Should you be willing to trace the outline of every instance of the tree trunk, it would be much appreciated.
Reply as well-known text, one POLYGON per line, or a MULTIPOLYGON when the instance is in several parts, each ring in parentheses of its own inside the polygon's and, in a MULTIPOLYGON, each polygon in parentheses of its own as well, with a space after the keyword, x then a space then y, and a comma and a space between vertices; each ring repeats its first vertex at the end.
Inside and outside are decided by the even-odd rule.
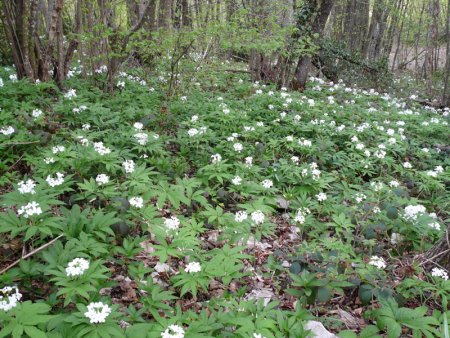
POLYGON ((160 0, 159 2, 158 23, 158 28, 170 29, 171 27, 172 6, 172 0, 160 0))
MULTIPOLYGON (((311 14, 306 20, 307 22, 298 21, 297 25, 301 30, 303 25, 310 24, 311 29, 310 34, 317 34, 321 35, 324 29, 325 25, 334 3, 334 0, 325 0, 321 1, 315 0, 307 0, 304 6, 307 6, 306 12, 311 14)), ((305 87, 307 80, 312 58, 308 54, 299 58, 296 69, 293 84, 293 89, 303 91, 305 87)))
POLYGON ((367 42, 365 46, 363 54, 365 55, 366 59, 372 62, 377 60, 380 54, 382 46, 382 42, 387 22, 388 7, 384 0, 375 0, 368 34, 367 38, 367 42))
POLYGON ((447 107, 450 107, 450 0, 448 0, 447 9, 446 32, 447 41, 446 48, 446 62, 444 80, 444 88, 442 100, 442 104, 447 107))

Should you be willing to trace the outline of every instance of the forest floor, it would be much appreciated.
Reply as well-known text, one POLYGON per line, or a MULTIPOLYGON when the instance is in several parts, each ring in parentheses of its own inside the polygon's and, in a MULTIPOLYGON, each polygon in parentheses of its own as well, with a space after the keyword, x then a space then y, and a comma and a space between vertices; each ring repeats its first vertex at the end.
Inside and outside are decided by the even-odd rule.
MULTIPOLYGON (((85 80, 75 76, 67 81, 64 93, 51 84, 34 84, 5 80, 0 90, 0 131, 2 211, 0 215, 0 270, 59 236, 63 236, 0 275, 0 287, 14 284, 22 295, 21 303, 8 311, 0 310, 0 336, 7 336, 8 324, 37 304, 46 304, 45 312, 56 317, 27 324, 50 337, 307 337, 303 324, 312 319, 321 321, 327 329, 344 337, 444 336, 448 323, 445 309, 450 287, 446 270, 438 265, 423 264, 419 256, 444 234, 448 222, 449 182, 448 111, 418 106, 414 100, 400 99, 384 93, 313 80, 303 94, 241 79, 238 74, 201 73, 179 95, 167 96, 167 77, 161 76, 145 81, 136 74, 120 74, 114 94, 99 89, 104 73, 85 80), (100 301, 111 306, 111 313, 93 326, 85 306, 100 301)), ((7 79, 12 71, 0 70, 0 77, 7 79)))

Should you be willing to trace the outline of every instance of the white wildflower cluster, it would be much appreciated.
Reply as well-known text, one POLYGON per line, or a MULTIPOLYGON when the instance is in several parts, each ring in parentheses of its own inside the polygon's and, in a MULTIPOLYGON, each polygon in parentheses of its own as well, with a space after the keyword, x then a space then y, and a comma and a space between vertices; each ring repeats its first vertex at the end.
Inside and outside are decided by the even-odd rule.
POLYGON ((83 105, 81 105, 81 106, 73 108, 72 111, 74 113, 79 113, 86 110, 87 108, 87 106, 83 105))
POLYGON ((18 184, 18 190, 20 194, 35 194, 35 192, 34 188, 36 187, 36 183, 31 179, 26 180, 28 181, 20 181, 18 184))
POLYGON ((215 154, 211 155, 211 161, 213 164, 217 164, 217 163, 221 162, 222 158, 222 156, 221 155, 217 153, 218 154, 215 154))
POLYGON ((69 262, 65 270, 68 277, 74 277, 83 275, 85 271, 89 268, 89 261, 83 258, 76 258, 69 262))
POLYGON ((52 187, 55 187, 60 185, 64 183, 64 174, 57 172, 56 174, 56 178, 54 178, 50 175, 47 176, 46 180, 48 184, 52 187))
POLYGON ((427 171, 427 175, 432 177, 436 177, 440 174, 444 172, 444 170, 442 166, 436 166, 434 170, 427 171))
POLYGON ((261 185, 264 187, 262 188, 269 189, 273 187, 273 182, 271 180, 267 179, 265 181, 264 179, 261 183, 261 185))
POLYGON ((163 332, 161 334, 161 338, 184 338, 185 334, 185 333, 184 329, 180 326, 172 324, 163 332))
POLYGON ((295 165, 298 165, 300 161, 299 157, 297 156, 293 156, 292 155, 291 160, 295 165))
POLYGON ((50 164, 55 163, 55 159, 52 157, 47 157, 43 159, 43 160, 45 164, 50 164))
POLYGON ((136 208, 143 208, 144 204, 144 201, 142 197, 131 197, 129 200, 130 205, 136 208))
POLYGON ((192 262, 188 264, 187 264, 184 270, 188 273, 196 273, 201 271, 201 266, 199 262, 192 262))
POLYGON ((40 117, 43 113, 42 110, 38 109, 34 109, 31 114, 33 118, 34 117, 36 119, 40 117))
POLYGON ((242 181, 242 178, 239 176, 235 176, 232 180, 232 184, 235 185, 241 185, 242 181))
POLYGON ((52 147, 52 153, 55 154, 61 153, 65 151, 65 147, 60 145, 59 145, 52 147))
POLYGON ((188 131, 189 138, 190 137, 194 137, 198 135, 202 135, 206 133, 207 129, 207 127, 203 127, 205 126, 201 127, 199 128, 201 129, 194 128, 190 128, 188 131))
POLYGON ((253 164, 253 157, 249 157, 251 156, 245 158, 245 167, 250 168, 253 164))
POLYGON ((133 125, 134 128, 139 131, 143 129, 144 125, 143 127, 143 123, 139 122, 135 122, 133 125))
POLYGON ((304 224, 306 220, 306 216, 311 213, 309 209, 307 208, 303 207, 298 209, 294 218, 295 223, 304 224))
POLYGON ((93 145, 95 151, 102 156, 106 155, 111 153, 111 150, 108 148, 104 146, 103 142, 94 142, 93 145))
POLYGON ((406 161, 406 162, 403 163, 403 167, 406 169, 410 169, 412 168, 412 164, 411 163, 406 161))
POLYGON ((17 212, 18 212, 19 215, 23 215, 25 218, 29 218, 29 217, 34 215, 38 215, 42 214, 42 210, 40 206, 36 201, 32 201, 26 205, 19 208, 17 212))
POLYGON ((261 334, 257 333, 253 333, 253 338, 267 338, 261 334))
POLYGON ((434 277, 439 277, 445 280, 448 280, 448 272, 443 269, 436 267, 434 267, 431 272, 431 275, 434 277))
POLYGON ((148 134, 140 132, 141 133, 138 133, 134 134, 134 138, 135 138, 139 145, 146 145, 148 141, 148 134))
POLYGON ((109 179, 110 179, 108 175, 104 174, 98 174, 96 178, 96 181, 98 185, 104 185, 108 183, 109 183, 109 179))
POLYGON ((123 81, 118 81, 116 86, 119 88, 123 89, 125 86, 125 82, 123 81))
POLYGON ((176 230, 178 229, 180 224, 180 220, 176 217, 174 216, 172 216, 168 218, 165 218, 164 222, 164 226, 168 229, 166 230, 176 230))
POLYGON ((378 269, 382 269, 386 268, 386 264, 385 260, 381 257, 376 256, 372 256, 370 259, 369 264, 370 265, 377 267, 378 269))
POLYGON ((240 223, 244 221, 248 218, 248 216, 247 212, 243 211, 237 211, 235 215, 235 218, 234 218, 236 222, 240 223))
POLYGON ((235 143, 233 146, 234 150, 239 153, 243 150, 243 145, 240 143, 235 143))
POLYGON ((370 185, 375 192, 377 192, 383 189, 384 188, 384 184, 381 182, 372 181, 370 184, 370 185))
POLYGON ((312 142, 309 140, 302 138, 298 141, 298 143, 299 145, 305 147, 310 147, 312 146, 312 142))
POLYGON ((359 203, 360 203, 368 197, 365 194, 361 193, 356 193, 354 197, 356 202, 359 203))
POLYGON ((321 192, 315 196, 316 198, 319 202, 323 202, 323 201, 327 200, 327 195, 325 193, 321 192))
POLYGON ((82 146, 87 147, 89 144, 89 140, 86 138, 80 135, 78 136, 76 136, 76 140, 81 143, 82 146))
POLYGON ((77 97, 76 90, 74 89, 70 89, 64 94, 64 98, 71 100, 72 98, 77 97))
POLYGON ((14 128, 11 126, 7 126, 5 127, 4 127, 0 129, 0 133, 6 136, 8 136, 14 133, 14 128))
POLYGON ((135 170, 135 162, 132 160, 125 160, 122 164, 123 167, 126 173, 133 173, 135 170))
POLYGON ((258 225, 264 223, 265 217, 264 213, 262 211, 258 210, 257 210, 251 213, 251 220, 252 220, 254 225, 258 225))
POLYGON ((404 208, 403 218, 408 221, 416 221, 418 217, 425 214, 426 212, 426 208, 422 205, 418 204, 420 205, 409 205, 404 208))
POLYGON ((107 320, 106 319, 110 314, 112 310, 108 305, 101 302, 92 302, 87 306, 87 310, 84 314, 90 321, 91 324, 103 323, 107 320))
POLYGON ((6 312, 17 306, 17 304, 20 300, 22 298, 22 294, 21 294, 16 286, 6 286, 1 289, 0 290, 0 310, 2 310, 6 312))

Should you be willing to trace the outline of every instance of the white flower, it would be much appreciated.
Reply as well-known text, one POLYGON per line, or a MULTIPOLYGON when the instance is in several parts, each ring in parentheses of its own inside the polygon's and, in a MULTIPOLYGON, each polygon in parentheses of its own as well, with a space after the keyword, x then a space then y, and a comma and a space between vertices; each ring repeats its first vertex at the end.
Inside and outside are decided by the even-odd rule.
POLYGON ((103 323, 107 320, 106 319, 110 314, 112 310, 111 309, 108 305, 101 302, 91 302, 87 307, 88 311, 84 313, 85 317, 89 318, 91 324, 92 323, 103 323))
POLYGON ((20 194, 35 194, 35 190, 34 189, 36 185, 36 184, 33 180, 29 179, 26 181, 20 181, 18 184, 18 190, 20 194))
POLYGON ((117 86, 118 88, 122 88, 122 90, 125 86, 125 82, 123 81, 118 81, 117 86))
POLYGON ((290 135, 286 137, 286 141, 291 142, 294 140, 294 137, 290 135))
POLYGON ((4 86, 4 83, 2 79, 0 77, 0 88, 4 86))
POLYGON ((415 221, 421 215, 425 214, 426 212, 426 208, 422 205, 409 205, 405 207, 404 212, 404 216, 403 214, 404 219, 408 220, 409 221, 415 221))
POLYGON ((397 187, 399 186, 399 182, 395 180, 393 180, 389 182, 389 186, 392 187, 397 187))
POLYGON ((180 224, 180 220, 176 217, 174 216, 169 217, 171 218, 165 218, 164 225, 168 230, 174 230, 178 229, 180 224))
POLYGON ((129 200, 130 205, 136 208, 143 208, 144 204, 143 198, 141 197, 131 197, 129 200))
POLYGON ((65 151, 65 147, 60 145, 52 147, 52 151, 54 155, 55 154, 60 153, 65 151))
POLYGON ((77 96, 76 91, 75 89, 69 89, 64 95, 64 97, 70 100, 74 97, 76 97, 77 96))
POLYGON ((242 178, 240 176, 236 176, 232 179, 232 183, 235 185, 240 185, 242 181, 242 178))
POLYGON ((245 158, 245 166, 247 167, 251 167, 253 164, 253 157, 249 157, 251 156, 245 158))
POLYGON ((412 167, 411 163, 409 162, 404 162, 403 165, 404 168, 407 169, 411 169, 412 167))
POLYGON ((356 193, 355 195, 355 199, 357 203, 360 203, 367 198, 366 195, 365 195, 361 193, 356 193))
POLYGON ((80 276, 84 274, 84 273, 89 267, 89 261, 83 258, 76 258, 69 262, 65 270, 68 277, 80 276))
POLYGON ((44 158, 44 160, 43 160, 46 164, 50 164, 55 163, 55 161, 53 157, 46 157, 48 158, 44 158))
POLYGON ((235 143, 233 146, 234 150, 239 153, 243 150, 243 145, 240 143, 235 143))
POLYGON ((103 142, 94 142, 93 145, 95 151, 102 156, 106 155, 111 153, 111 150, 108 148, 104 146, 103 142))
POLYGON ((263 211, 257 210, 251 213, 251 218, 255 225, 262 224, 264 222, 265 218, 263 211))
POLYGON ((294 164, 298 165, 300 160, 298 156, 293 156, 292 155, 291 160, 294 164))
POLYGON ((187 100, 187 96, 182 96, 181 98, 180 96, 180 100, 184 102, 188 101, 187 100))
POLYGON ((199 262, 192 262, 186 265, 185 272, 190 273, 196 273, 201 271, 201 266, 199 262))
POLYGON ((0 129, 0 133, 6 136, 8 136, 14 133, 14 128, 11 126, 6 126, 8 127, 4 127, 0 129))
POLYGON ((316 197, 319 202, 321 202, 327 200, 327 195, 324 193, 322 192, 318 194, 317 193, 316 197))
POLYGON ((369 262, 369 265, 372 265, 378 268, 379 269, 384 269, 386 266, 386 264, 383 258, 381 257, 376 256, 372 256, 369 262))
POLYGON ((448 273, 443 269, 441 269, 436 267, 432 269, 431 274, 434 277, 439 277, 445 280, 448 280, 448 273))
POLYGON ((40 117, 43 114, 42 110, 39 109, 35 109, 33 110, 31 115, 36 119, 40 117))
POLYGON ((267 338, 264 336, 261 335, 263 334, 254 333, 253 334, 253 338, 267 338))
POLYGON ((22 294, 21 294, 16 286, 6 286, 1 289, 0 290, 0 310, 2 310, 6 312, 17 306, 17 304, 20 300, 22 298, 22 294))
POLYGON ((58 186, 64 183, 64 174, 57 172, 56 174, 56 178, 54 178, 49 175, 47 176, 46 180, 48 184, 52 187, 58 186))
POLYGON ((126 173, 133 173, 135 170, 135 164, 133 160, 125 160, 122 164, 123 167, 126 173))
POLYGON ((267 180, 263 180, 261 183, 261 184, 265 189, 269 189, 273 186, 273 182, 271 180, 265 179, 267 180))
POLYGON ((294 221, 301 224, 304 224, 307 215, 310 214, 310 210, 307 208, 299 208, 297 211, 295 218, 294 216, 294 221))
POLYGON ((135 122, 133 125, 133 127, 137 130, 142 130, 143 128, 143 124, 140 122, 135 122))
POLYGON ((237 211, 235 215, 235 221, 239 223, 243 222, 244 221, 248 218, 248 214, 244 211, 237 211))
POLYGON ((143 145, 145 145, 148 141, 148 135, 145 133, 138 133, 134 135, 135 139, 137 140, 138 144, 143 145))
POLYGON ((163 332, 161 334, 161 338, 184 338, 185 333, 184 329, 180 326, 172 324, 163 332))
POLYGON ((91 127, 91 125, 87 123, 82 125, 82 129, 86 131, 90 129, 91 127))
POLYGON ((383 150, 378 150, 378 149, 374 152, 374 156, 380 159, 384 159, 386 155, 386 152, 383 150))
POLYGON ((219 163, 222 159, 222 156, 221 155, 217 153, 218 154, 211 155, 211 160, 213 164, 219 163))
POLYGON ((193 123, 197 122, 199 117, 197 115, 193 115, 191 118, 191 122, 193 123))
POLYGON ((96 178, 96 181, 98 185, 104 185, 108 183, 109 181, 109 176, 105 174, 98 174, 96 178))
POLYGON ((432 222, 428 224, 428 226, 434 229, 439 231, 441 228, 440 224, 437 222, 432 222))
POLYGON ((25 218, 27 218, 34 215, 40 215, 42 212, 42 210, 38 202, 33 201, 18 209, 18 214, 21 215, 23 214, 25 218))
POLYGON ((192 128, 188 130, 188 135, 191 137, 193 137, 197 135, 198 133, 199 135, 199 133, 198 129, 194 128, 192 128))
POLYGON ((12 82, 16 82, 18 78, 16 74, 11 74, 10 76, 9 74, 9 78, 12 82))

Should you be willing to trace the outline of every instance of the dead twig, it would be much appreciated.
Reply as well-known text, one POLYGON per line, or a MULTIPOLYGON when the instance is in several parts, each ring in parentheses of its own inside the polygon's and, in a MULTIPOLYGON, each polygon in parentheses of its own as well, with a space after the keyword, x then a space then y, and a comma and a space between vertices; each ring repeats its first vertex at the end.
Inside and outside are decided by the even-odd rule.
POLYGON ((35 254, 46 248, 54 243, 63 236, 62 234, 60 235, 49 242, 44 244, 41 246, 33 250, 24 256, 14 262, 2 270, 0 271, 0 275, 4 273, 13 267, 20 263, 20 261, 26 259, 35 254))

